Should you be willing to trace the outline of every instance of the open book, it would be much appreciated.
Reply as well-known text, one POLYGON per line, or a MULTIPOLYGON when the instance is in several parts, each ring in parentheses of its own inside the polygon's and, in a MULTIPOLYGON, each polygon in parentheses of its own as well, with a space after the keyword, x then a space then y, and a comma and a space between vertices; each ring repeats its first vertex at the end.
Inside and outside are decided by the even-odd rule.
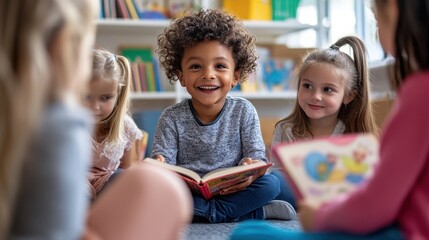
POLYGON ((245 181, 248 177, 256 175, 262 175, 273 163, 258 162, 253 164, 236 166, 227 168, 223 168, 212 171, 201 177, 195 172, 186 168, 161 162, 151 158, 145 158, 144 161, 150 163, 160 166, 178 173, 185 181, 189 188, 203 196, 207 200, 218 194, 223 189, 245 181))
POLYGON ((372 134, 347 134, 345 135, 328 137, 293 143, 282 143, 273 147, 273 152, 279 163, 295 194, 298 199, 304 198, 308 198, 316 202, 323 202, 329 200, 339 194, 350 191, 363 182, 372 174, 373 169, 379 158, 379 146, 378 139, 372 134))

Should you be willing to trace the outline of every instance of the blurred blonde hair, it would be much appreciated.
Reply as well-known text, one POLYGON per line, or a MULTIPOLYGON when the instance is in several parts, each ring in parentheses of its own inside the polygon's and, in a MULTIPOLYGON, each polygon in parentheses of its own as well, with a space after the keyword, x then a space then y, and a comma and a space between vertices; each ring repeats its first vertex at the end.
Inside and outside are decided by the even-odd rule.
POLYGON ((14 207, 13 203, 18 189, 21 170, 29 141, 37 125, 46 104, 53 101, 61 101, 62 96, 70 91, 73 84, 73 73, 78 65, 79 53, 78 49, 85 35, 95 27, 96 1, 78 0, 69 1, 59 0, 1 0, 0 5, 0 143, 0 239, 6 239, 10 226, 14 207), (55 60, 56 69, 52 68, 54 55, 62 57, 55 60), (53 46, 58 42, 60 37, 62 46, 58 47, 53 46))
POLYGON ((105 119, 98 123, 96 131, 97 136, 103 136, 107 142, 116 142, 120 140, 124 127, 124 119, 129 109, 130 102, 129 98, 130 90, 131 73, 129 61, 124 57, 120 55, 116 55, 106 50, 100 49, 95 49, 93 52, 93 65, 91 81, 112 81, 116 83, 118 87, 118 96, 116 104, 111 114, 105 119))

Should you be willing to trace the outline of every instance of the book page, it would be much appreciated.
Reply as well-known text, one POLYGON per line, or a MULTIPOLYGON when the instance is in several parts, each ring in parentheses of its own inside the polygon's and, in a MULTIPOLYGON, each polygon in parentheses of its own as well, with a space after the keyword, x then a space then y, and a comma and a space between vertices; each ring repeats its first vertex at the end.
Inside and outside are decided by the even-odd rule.
POLYGON ((263 166, 264 166, 268 167, 266 162, 261 162, 263 161, 247 165, 243 165, 225 168, 218 169, 208 173, 202 177, 202 181, 205 182, 210 181, 211 179, 220 178, 218 177, 229 175, 233 173, 241 172, 252 169, 259 168, 263 166))
POLYGON ((279 161, 288 178, 292 181, 299 197, 310 198, 318 202, 323 202, 328 200, 341 193, 348 192, 365 181, 368 177, 372 175, 373 169, 378 160, 379 155, 378 148, 379 148, 378 141, 374 135, 370 134, 357 134, 355 135, 346 135, 288 144, 280 144, 274 148, 274 153, 279 161))
POLYGON ((154 159, 150 158, 146 158, 145 157, 144 162, 146 162, 157 165, 170 170, 177 172, 177 173, 188 177, 195 180, 196 182, 200 182, 201 181, 201 177, 195 172, 191 170, 178 166, 169 164, 167 163, 163 163, 154 159))

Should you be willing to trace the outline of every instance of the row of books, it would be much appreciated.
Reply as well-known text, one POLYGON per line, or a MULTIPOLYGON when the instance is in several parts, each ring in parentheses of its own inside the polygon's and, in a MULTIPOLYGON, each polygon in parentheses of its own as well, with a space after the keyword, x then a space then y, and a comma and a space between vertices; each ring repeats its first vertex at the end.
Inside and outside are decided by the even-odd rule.
MULTIPOLYGON (((255 74, 251 75, 247 81, 233 89, 235 90, 245 92, 256 92, 260 91, 267 92, 280 92, 294 89, 294 86, 291 82, 293 69, 295 65, 293 61, 289 59, 268 59, 259 62, 258 70, 255 74)), ((163 91, 161 81, 166 79, 160 79, 160 71, 156 58, 151 62, 135 62, 131 63, 132 77, 132 91, 137 92, 158 92, 163 91)))
POLYGON ((189 0, 150 0, 100 0, 100 18, 110 18, 117 19, 115 18, 132 19, 158 19, 175 18, 181 16, 186 11, 190 9, 198 9, 200 6, 199 1, 189 0))
POLYGON ((157 67, 156 60, 152 62, 135 62, 131 63, 132 79, 132 85, 131 90, 134 92, 158 92, 163 91, 161 81, 159 75, 159 68, 157 67))
POLYGON ((119 50, 120 54, 126 57, 130 61, 132 76, 132 83, 131 90, 135 92, 158 92, 163 91, 162 85, 160 77, 160 71, 158 61, 158 59, 153 55, 151 47, 146 47, 143 46, 139 47, 121 47, 119 50))

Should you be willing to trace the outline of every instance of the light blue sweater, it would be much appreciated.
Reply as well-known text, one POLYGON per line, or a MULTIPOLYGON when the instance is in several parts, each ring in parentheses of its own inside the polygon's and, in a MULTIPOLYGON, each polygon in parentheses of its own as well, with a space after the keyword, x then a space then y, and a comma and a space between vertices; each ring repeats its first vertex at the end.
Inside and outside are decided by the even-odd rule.
POLYGON ((92 126, 88 112, 78 107, 72 109, 61 104, 57 104, 49 107, 43 115, 41 123, 32 141, 23 169, 21 181, 16 203, 10 239, 78 240, 83 232, 86 217, 88 202, 88 185, 86 176, 90 162, 91 150, 90 134, 92 126))

